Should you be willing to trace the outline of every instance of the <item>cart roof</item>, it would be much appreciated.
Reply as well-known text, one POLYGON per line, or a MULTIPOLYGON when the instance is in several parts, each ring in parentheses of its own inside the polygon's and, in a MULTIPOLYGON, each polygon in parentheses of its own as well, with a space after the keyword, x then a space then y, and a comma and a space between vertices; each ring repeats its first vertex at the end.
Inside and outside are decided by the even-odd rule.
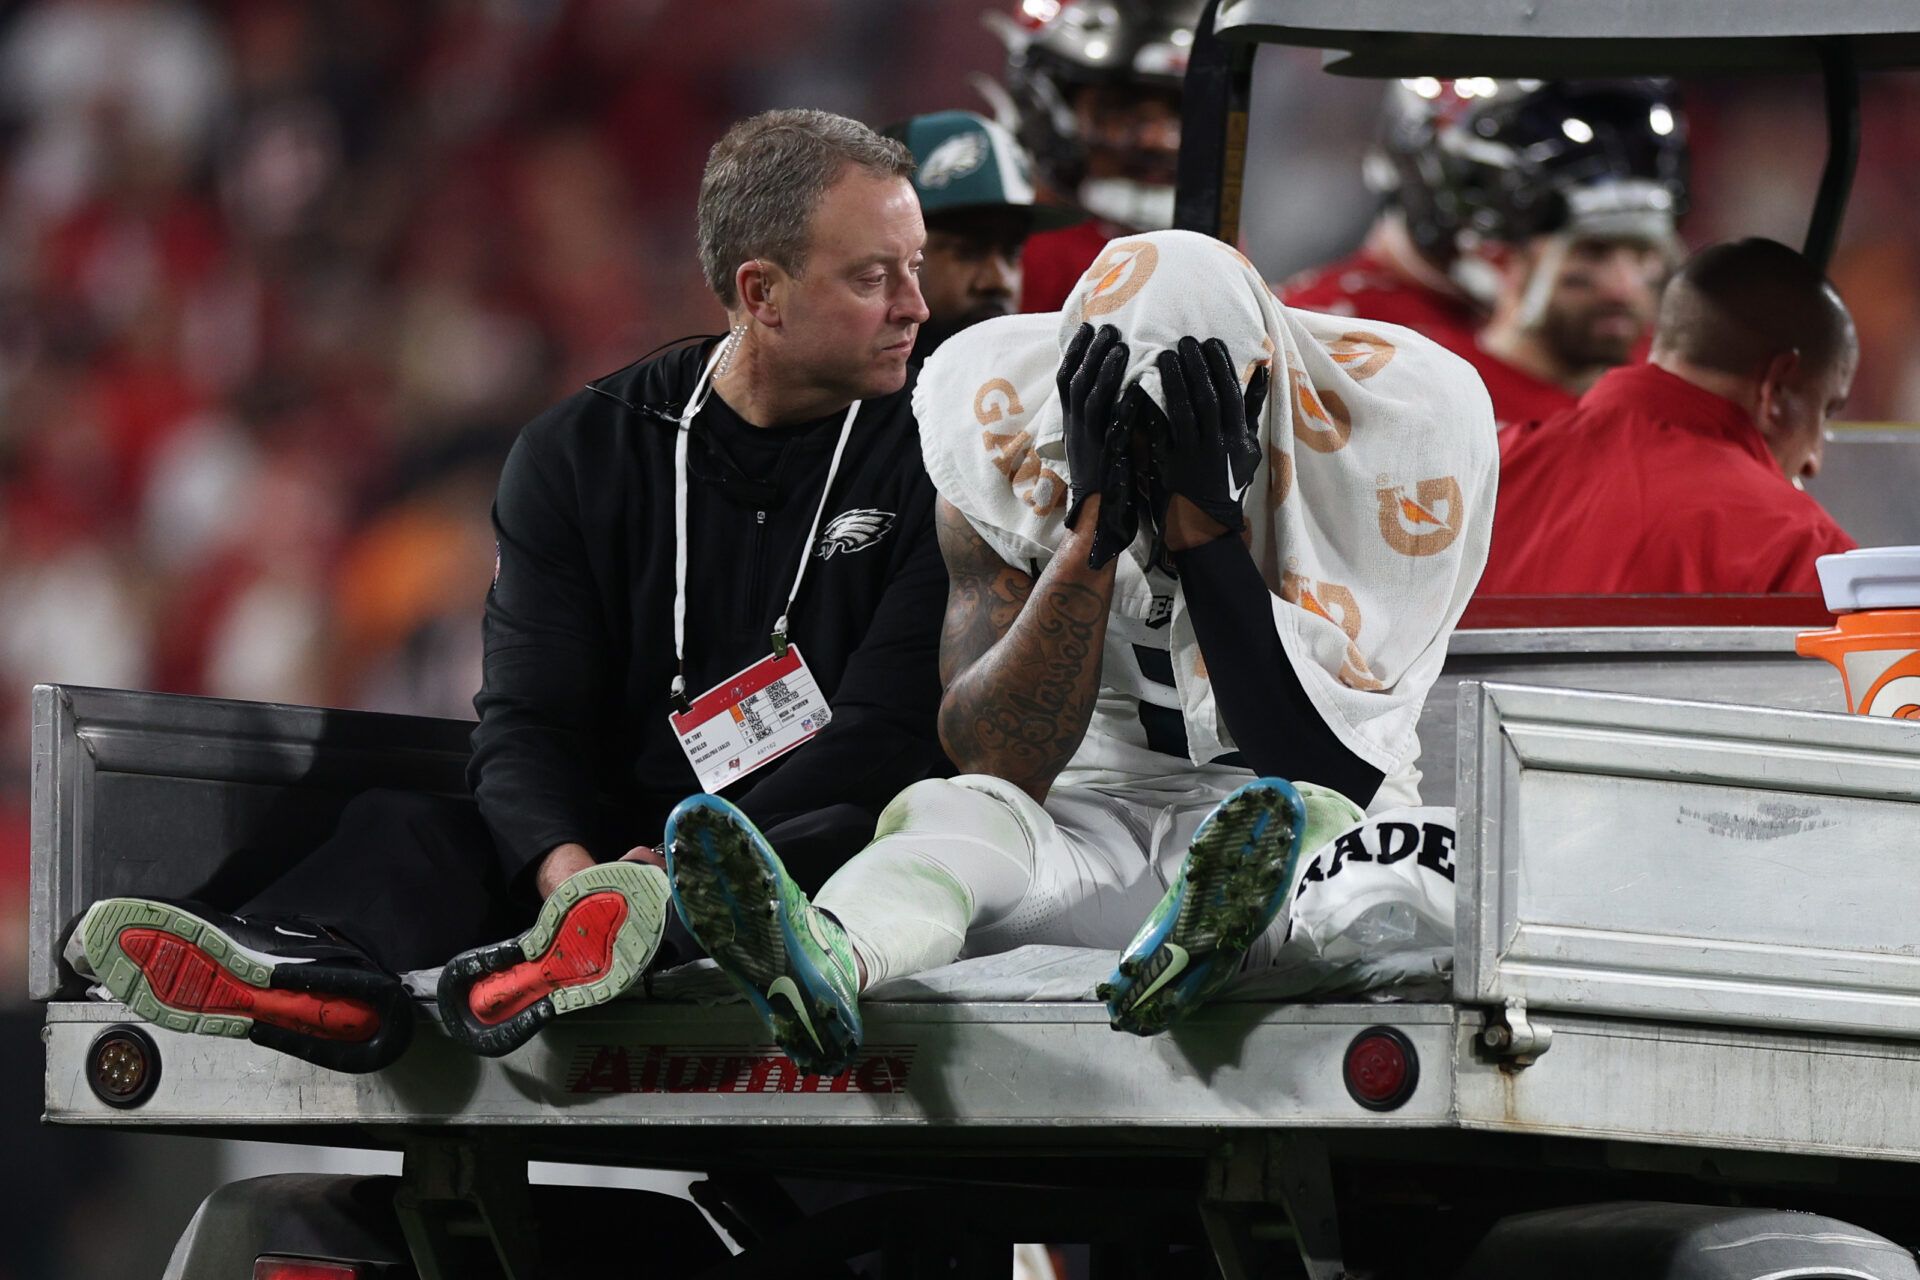
POLYGON ((1215 31, 1225 39, 1270 42, 1326 49, 1329 72, 1366 77, 1474 75, 1551 78, 1626 75, 1676 76, 1821 70, 1821 45, 1842 46, 1860 70, 1920 66, 1920 7, 1911 0, 1221 0, 1215 31))

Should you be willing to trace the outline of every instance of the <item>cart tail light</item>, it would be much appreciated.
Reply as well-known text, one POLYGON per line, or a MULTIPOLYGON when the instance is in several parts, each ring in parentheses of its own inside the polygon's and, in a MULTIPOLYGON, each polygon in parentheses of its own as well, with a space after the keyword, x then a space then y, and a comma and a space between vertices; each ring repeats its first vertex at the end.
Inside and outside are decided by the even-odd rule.
POLYGON ((261 1256, 256 1259, 253 1270, 253 1280, 366 1280, 372 1273, 359 1263, 304 1259, 273 1256, 261 1256))
POLYGON ((1416 1049, 1405 1034, 1392 1027, 1376 1026, 1360 1032, 1350 1043, 1344 1056, 1343 1075, 1348 1092, 1360 1105, 1370 1110, 1383 1111, 1395 1109, 1404 1104, 1417 1087, 1419 1070, 1416 1049))

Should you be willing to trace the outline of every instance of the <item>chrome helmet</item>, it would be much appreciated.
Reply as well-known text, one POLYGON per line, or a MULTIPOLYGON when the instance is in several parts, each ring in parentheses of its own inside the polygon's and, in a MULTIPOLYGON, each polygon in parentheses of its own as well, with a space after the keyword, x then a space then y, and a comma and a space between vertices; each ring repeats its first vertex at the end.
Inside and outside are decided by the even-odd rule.
POLYGON ((1078 200, 1092 212, 1145 230, 1172 224, 1173 182, 1108 180, 1107 189, 1086 190, 1089 149, 1094 140, 1084 137, 1072 97, 1081 86, 1138 87, 1177 95, 1181 90, 1195 29, 1205 0, 1020 0, 1015 18, 995 11, 987 19, 1009 48, 1003 91, 985 90, 1001 116, 1032 155, 1041 177, 1058 195, 1078 200))
POLYGON ((1445 267, 1479 241, 1519 242, 1537 235, 1565 232, 1673 243, 1688 193, 1686 126, 1670 82, 1649 79, 1578 82, 1417 79, 1390 84, 1377 142, 1366 163, 1367 184, 1403 213, 1412 240, 1429 259, 1445 267))

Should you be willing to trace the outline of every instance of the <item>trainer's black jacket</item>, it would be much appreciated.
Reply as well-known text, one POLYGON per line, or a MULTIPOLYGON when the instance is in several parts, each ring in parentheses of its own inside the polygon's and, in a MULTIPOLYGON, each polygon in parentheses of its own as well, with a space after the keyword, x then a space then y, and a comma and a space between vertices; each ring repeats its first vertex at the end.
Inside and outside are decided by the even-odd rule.
MULTIPOLYGON (((558 843, 578 841, 603 861, 636 844, 658 845, 667 813, 699 785, 668 724, 673 674, 674 423, 713 347, 703 342, 619 371, 555 407, 524 428, 505 465, 493 511, 499 566, 485 609, 484 674, 469 780, 511 880, 558 843)), ((938 646, 947 585, 910 398, 909 387, 860 407, 789 629, 832 708, 831 722, 815 738, 724 791, 763 829, 796 815, 850 802, 876 816, 894 794, 937 764, 938 646)), ((716 394, 706 399, 690 436, 685 674, 693 697, 766 655, 820 497, 843 416, 763 429, 743 422, 716 394)))

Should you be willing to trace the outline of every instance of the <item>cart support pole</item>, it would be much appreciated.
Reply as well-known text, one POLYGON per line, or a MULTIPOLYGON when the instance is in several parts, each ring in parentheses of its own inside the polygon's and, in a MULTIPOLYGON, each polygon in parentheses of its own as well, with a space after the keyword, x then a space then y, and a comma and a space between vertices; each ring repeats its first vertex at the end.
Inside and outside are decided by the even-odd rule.
POLYGON ((1822 40, 1818 46, 1823 69, 1828 139, 1828 153, 1804 247, 1805 256, 1823 271, 1828 269, 1836 246, 1858 160, 1860 140, 1860 91, 1858 70, 1849 44, 1843 40, 1822 40))
POLYGON ((395 1212, 421 1280, 455 1280, 469 1273, 473 1261, 464 1243, 484 1241, 505 1280, 536 1280, 546 1273, 541 1266, 536 1220, 533 1214, 524 1153, 473 1140, 437 1139, 407 1143, 401 1185, 395 1195, 395 1212))
POLYGON ((1183 90, 1181 147, 1177 172, 1176 227, 1215 236, 1232 246, 1238 241, 1254 45, 1222 42, 1214 32, 1215 14, 1222 0, 1208 0, 1194 33, 1183 90))
POLYGON ((1203 1226, 1224 1280, 1255 1280, 1272 1274, 1301 1275, 1310 1280, 1347 1280, 1328 1149, 1319 1134, 1304 1130, 1287 1130, 1271 1134, 1241 1134, 1211 1155, 1200 1209, 1203 1226), (1285 1252, 1298 1257, 1278 1257, 1282 1243, 1292 1244, 1285 1252))

